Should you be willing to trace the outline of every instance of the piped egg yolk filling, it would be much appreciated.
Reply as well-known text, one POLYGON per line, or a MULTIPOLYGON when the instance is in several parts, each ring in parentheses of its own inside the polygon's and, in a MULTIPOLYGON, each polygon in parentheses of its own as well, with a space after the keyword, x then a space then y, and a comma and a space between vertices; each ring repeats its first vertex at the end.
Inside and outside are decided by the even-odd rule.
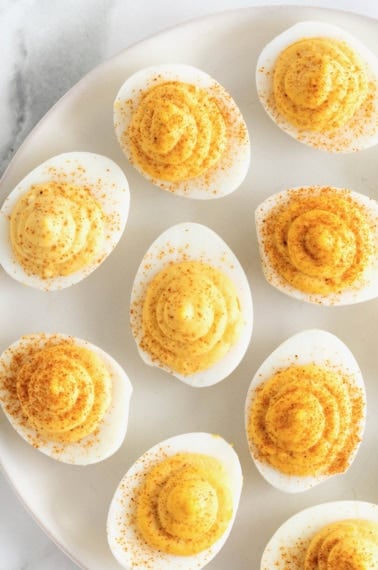
POLYGON ((227 128, 224 116, 215 99, 207 90, 194 85, 176 81, 169 81, 149 88, 142 96, 138 105, 132 116, 126 135, 129 141, 132 160, 146 173, 154 179, 160 179, 165 181, 180 182, 200 176, 218 163, 226 147, 227 141, 227 128))
POLYGON ((111 402, 111 390, 112 384, 109 372, 100 357, 90 350, 85 348, 64 342, 34 351, 16 373, 17 395, 28 424, 46 439, 66 443, 76 442, 93 433, 103 418, 111 402))
POLYGON ((240 336, 242 318, 238 296, 234 285, 228 277, 217 269, 201 262, 193 261, 187 261, 169 265, 155 276, 147 287, 142 313, 143 336, 140 347, 151 355, 152 359, 183 375, 188 375, 207 369, 220 360, 230 349, 240 336))
POLYGON ((249 412, 247 434, 255 456, 259 461, 267 463, 279 471, 288 475, 308 476, 341 473, 347 469, 352 455, 360 440, 361 424, 364 412, 364 401, 361 389, 352 385, 350 379, 341 373, 312 364, 300 366, 291 366, 280 370, 257 388, 249 412))
POLYGON ((215 458, 201 454, 181 453, 164 460, 150 469, 147 473, 137 496, 136 507, 136 526, 143 539, 152 547, 165 553, 183 556, 189 556, 205 550, 214 544, 224 533, 232 517, 233 511, 232 498, 228 476, 222 464, 215 458))
POLYGON ((355 519, 350 519, 332 523, 324 527, 313 537, 307 550, 304 567, 304 570, 376 570, 378 567, 378 524, 372 521, 355 519))
POLYGON ((341 292, 345 289, 362 285, 364 272, 371 263, 373 252, 373 234, 368 218, 366 210, 352 198, 347 190, 337 190, 326 187, 318 191, 310 192, 306 189, 289 194, 288 201, 273 208, 265 220, 262 238, 265 252, 274 269, 293 287, 307 293, 324 295, 341 292))
POLYGON ((65 183, 49 182, 35 185, 18 200, 10 215, 10 239, 14 255, 24 269, 26 273, 46 279, 69 275, 86 267, 94 262, 100 251, 104 239, 105 227, 105 217, 100 205, 86 187, 80 187, 65 183))
POLYGON ((347 124, 357 112, 365 100, 368 94, 368 82, 364 66, 357 54, 344 42, 329 38, 313 37, 300 40, 286 48, 278 57, 273 73, 273 87, 275 104, 279 113, 285 117, 288 122, 301 129, 312 131, 325 132, 335 130, 347 124))

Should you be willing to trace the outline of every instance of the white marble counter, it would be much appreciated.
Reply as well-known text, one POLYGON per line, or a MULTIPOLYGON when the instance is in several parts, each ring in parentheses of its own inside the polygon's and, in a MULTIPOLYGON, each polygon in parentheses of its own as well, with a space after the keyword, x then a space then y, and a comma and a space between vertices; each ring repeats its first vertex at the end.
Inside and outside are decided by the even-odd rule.
MULTIPOLYGON (((0 0, 0 44, 1 48, 0 73, 0 174, 4 171, 12 156, 28 133, 49 108, 72 86, 93 67, 134 42, 158 31, 192 18, 223 10, 261 4, 282 4, 282 1, 224 0, 24 0, 0 0)), ((73 570, 77 566, 65 556, 38 527, 20 503, 5 478, 0 474, 0 570, 73 570)), ((378 17, 378 3, 374 0, 344 0, 302 1, 296 0, 292 3, 343 9, 378 17)))

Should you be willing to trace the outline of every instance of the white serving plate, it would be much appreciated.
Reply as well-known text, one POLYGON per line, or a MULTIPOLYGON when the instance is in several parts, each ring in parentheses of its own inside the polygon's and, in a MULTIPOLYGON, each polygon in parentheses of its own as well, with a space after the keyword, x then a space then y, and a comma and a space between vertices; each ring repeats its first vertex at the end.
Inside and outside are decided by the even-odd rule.
POLYGON ((183 25, 134 45, 88 74, 48 113, 22 145, 2 179, 0 202, 26 173, 48 157, 65 151, 84 150, 108 155, 125 170, 131 187, 131 209, 124 236, 114 252, 94 274, 80 284, 59 292, 46 293, 24 287, 0 270, 0 352, 24 333, 58 331, 84 338, 108 351, 125 369, 134 385, 128 434, 119 452, 101 464, 85 467, 64 465, 49 459, 21 440, 0 411, 0 459, 4 471, 22 501, 45 531, 80 567, 95 570, 115 570, 120 568, 108 548, 105 531, 107 511, 115 488, 133 461, 158 441, 183 432, 204 431, 218 433, 234 444, 240 458, 245 480, 240 506, 233 530, 224 548, 206 568, 221 570, 258 568, 264 547, 279 524, 299 510, 323 501, 356 499, 378 503, 375 407, 378 403, 377 363, 378 299, 350 307, 328 308, 309 305, 287 297, 267 284, 262 276, 254 227, 254 208, 272 193, 293 186, 313 184, 341 185, 378 199, 378 147, 350 155, 328 155, 294 141, 273 124, 258 101, 254 82, 256 58, 261 49, 274 35, 303 19, 320 19, 344 27, 378 53, 377 21, 342 12, 300 7, 262 7, 223 13, 183 25), (130 333, 128 315, 131 286, 140 260, 151 243, 166 227, 186 220, 207 224, 226 241, 239 258, 251 283, 255 309, 254 333, 247 355, 232 376, 214 387, 197 390, 142 362, 130 333), (368 416, 364 441, 350 471, 304 494, 290 496, 273 489, 260 476, 250 458, 244 432, 244 404, 249 384, 260 363, 282 340, 306 328, 323 328, 339 336, 350 348, 359 362, 367 386, 368 416), (169 62, 181 62, 203 68, 227 88, 240 107, 248 125, 252 143, 251 169, 240 189, 226 198, 201 203, 169 195, 146 182, 127 162, 117 144, 112 125, 112 102, 125 77, 144 66, 169 62))

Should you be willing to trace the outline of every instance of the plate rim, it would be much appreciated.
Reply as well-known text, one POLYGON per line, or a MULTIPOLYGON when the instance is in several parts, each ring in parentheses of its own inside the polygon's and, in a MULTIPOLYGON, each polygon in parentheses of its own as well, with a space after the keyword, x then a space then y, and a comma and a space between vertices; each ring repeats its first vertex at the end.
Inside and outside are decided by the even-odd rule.
POLYGON ((19 152, 45 121, 60 103, 70 95, 73 90, 80 86, 88 79, 95 75, 115 59, 122 56, 128 51, 146 42, 155 40, 171 32, 198 24, 206 20, 220 19, 228 15, 248 12, 270 10, 284 11, 286 9, 299 8, 307 10, 318 10, 326 12, 346 14, 350 16, 373 21, 378 21, 375 17, 345 9, 331 8, 320 6, 309 6, 303 3, 289 3, 287 4, 273 4, 259 5, 233 9, 225 9, 218 12, 211 12, 203 16, 197 16, 162 29, 155 33, 142 38, 124 48, 117 51, 96 65, 77 81, 64 93, 59 97, 47 111, 33 126, 15 152, 9 161, 0 177, 0 186, 7 177, 19 152))

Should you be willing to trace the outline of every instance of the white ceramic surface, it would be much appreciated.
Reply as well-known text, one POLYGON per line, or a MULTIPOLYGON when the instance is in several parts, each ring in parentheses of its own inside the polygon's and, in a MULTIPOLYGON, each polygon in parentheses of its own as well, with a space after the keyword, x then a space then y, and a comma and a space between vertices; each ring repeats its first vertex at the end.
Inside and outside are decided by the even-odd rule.
POLYGON ((321 19, 343 26, 367 44, 372 51, 378 52, 377 22, 351 14, 310 8, 264 7, 220 14, 179 27, 129 48, 88 75, 52 109, 21 147, 3 178, 0 193, 1 201, 29 170, 53 154, 73 150, 86 150, 105 154, 117 162, 127 173, 131 190, 131 210, 125 233, 111 257, 87 280, 67 290, 48 294, 26 288, 0 272, 1 347, 5 348, 20 335, 38 330, 53 332, 57 330, 85 338, 104 348, 125 367, 134 386, 128 435, 120 451, 104 463, 83 468, 59 464, 37 452, 20 439, 1 412, 0 417, 0 456, 4 470, 21 498, 47 532, 81 567, 92 570, 119 569, 107 546, 105 532, 106 515, 111 498, 120 479, 134 460, 159 440, 187 431, 206 431, 218 433, 234 444, 241 460, 245 481, 238 515, 227 543, 208 568, 220 570, 258 568, 264 546, 277 527, 288 517, 300 509, 325 501, 354 498, 378 503, 378 493, 375 482, 378 465, 376 450, 374 407, 378 400, 378 385, 375 378, 378 299, 353 307, 332 308, 309 306, 287 297, 267 284, 262 276, 254 227, 253 213, 258 203, 273 192, 303 184, 325 184, 344 186, 377 198, 377 147, 358 154, 334 157, 301 145, 280 131, 267 116, 258 102, 254 82, 254 68, 258 53, 270 38, 296 22, 305 19, 321 19), (249 278, 256 307, 254 332, 249 350, 237 370, 219 385, 198 392, 156 369, 149 369, 140 359, 128 326, 128 302, 133 278, 142 256, 153 239, 167 227, 183 220, 207 224, 223 237, 237 255, 249 278), (261 478, 250 459, 244 432, 243 409, 248 386, 257 368, 274 347, 294 333, 309 327, 326 329, 340 337, 352 350, 361 367, 366 384, 369 411, 365 437, 355 462, 347 474, 299 496, 290 497, 273 489, 261 478), (224 85, 238 103, 247 122, 252 140, 252 156, 250 172, 240 189, 230 196, 211 203, 193 203, 167 194, 152 186, 130 167, 117 144, 112 125, 112 100, 126 76, 142 67, 167 61, 181 62, 201 67, 224 85))

